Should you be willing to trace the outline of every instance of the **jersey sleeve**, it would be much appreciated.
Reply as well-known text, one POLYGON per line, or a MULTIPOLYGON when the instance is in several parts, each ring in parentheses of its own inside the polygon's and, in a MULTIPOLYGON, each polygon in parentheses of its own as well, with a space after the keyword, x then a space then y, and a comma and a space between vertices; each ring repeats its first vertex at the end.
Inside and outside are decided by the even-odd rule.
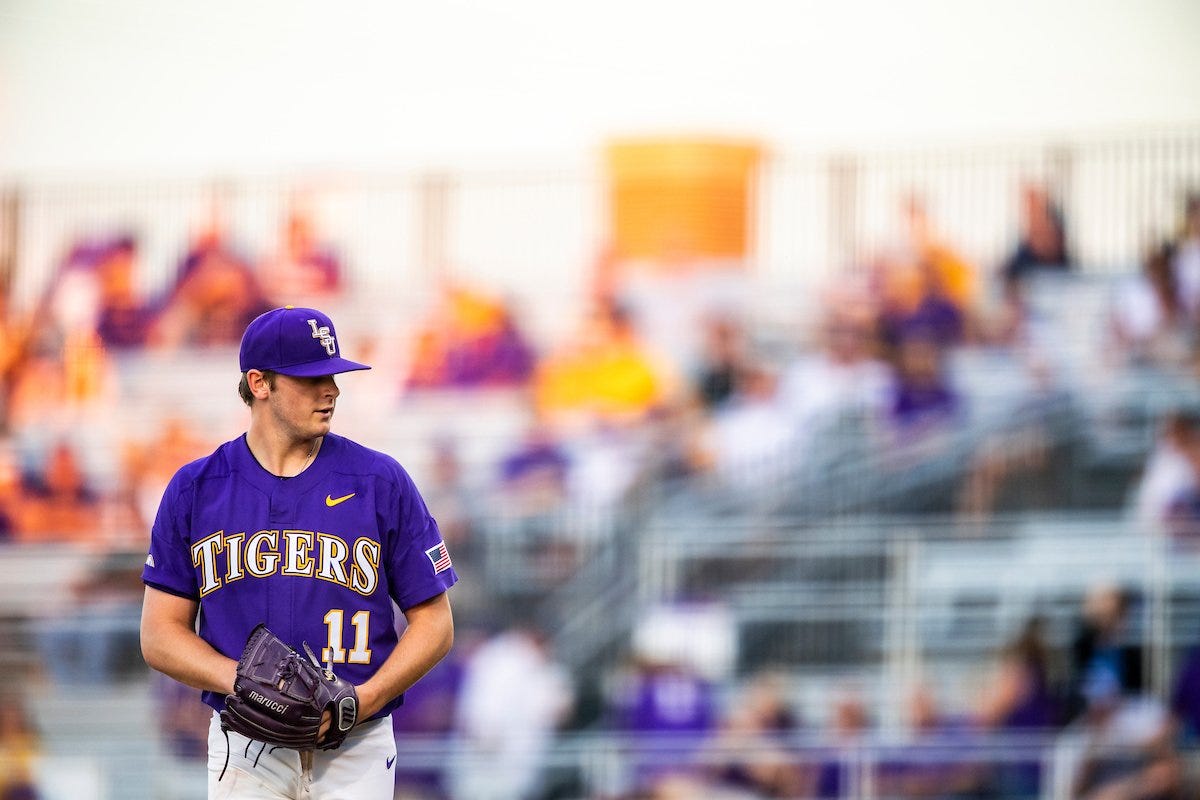
POLYGON ((142 575, 145 584, 178 596, 199 600, 199 592, 192 560, 189 534, 187 521, 195 488, 194 482, 181 470, 172 479, 163 495, 152 527, 150 547, 142 575))
POLYGON ((403 611, 448 590, 458 579, 453 567, 450 554, 437 525, 408 473, 397 465, 394 508, 398 508, 397 528, 393 533, 389 559, 392 597, 403 611))

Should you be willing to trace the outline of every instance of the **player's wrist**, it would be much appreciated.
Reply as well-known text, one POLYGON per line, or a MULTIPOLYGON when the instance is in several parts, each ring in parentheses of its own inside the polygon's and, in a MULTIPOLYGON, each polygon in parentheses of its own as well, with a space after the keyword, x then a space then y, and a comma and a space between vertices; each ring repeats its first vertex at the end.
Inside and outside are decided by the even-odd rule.
POLYGON ((381 710, 386 703, 388 699, 380 694, 372 681, 368 681, 355 687, 358 697, 358 722, 363 722, 371 718, 381 710))
POLYGON ((227 659, 227 663, 223 667, 221 671, 219 683, 222 693, 227 695, 235 692, 236 688, 238 661, 233 659, 227 659))

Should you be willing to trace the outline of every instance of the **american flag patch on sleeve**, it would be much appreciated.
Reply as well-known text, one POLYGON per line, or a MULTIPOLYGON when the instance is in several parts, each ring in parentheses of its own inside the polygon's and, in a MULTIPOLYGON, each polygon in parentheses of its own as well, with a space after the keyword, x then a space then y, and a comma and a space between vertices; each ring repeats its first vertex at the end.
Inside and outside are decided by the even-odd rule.
POLYGON ((426 550, 425 553, 433 565, 434 573, 437 574, 448 569, 452 566, 450 555, 444 541, 440 541, 437 545, 426 550))

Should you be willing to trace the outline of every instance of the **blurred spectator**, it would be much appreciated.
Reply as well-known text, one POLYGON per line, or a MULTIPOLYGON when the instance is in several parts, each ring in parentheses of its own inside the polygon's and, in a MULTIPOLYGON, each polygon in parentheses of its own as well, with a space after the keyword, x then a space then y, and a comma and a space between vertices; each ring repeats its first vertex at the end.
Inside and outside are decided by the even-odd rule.
POLYGON ((173 286, 168 292, 155 321, 150 340, 153 345, 167 347, 200 347, 237 345, 248 323, 271 307, 251 267, 228 242, 222 226, 218 221, 202 231, 193 242, 179 265, 173 286))
POLYGON ((20 362, 14 363, 10 375, 11 381, 7 386, 7 415, 8 427, 17 435, 24 435, 26 431, 42 428, 54 430, 61 428, 60 416, 65 402, 66 382, 61 362, 54 353, 46 349, 32 349, 23 354, 20 362))
POLYGON ((910 441, 932 431, 946 428, 959 416, 962 404, 958 392, 951 386, 943 351, 936 340, 923 336, 914 336, 901 340, 895 355, 890 399, 887 411, 887 420, 896 439, 900 441, 910 441))
POLYGON ((704 348, 700 358, 699 368, 694 379, 695 392, 703 408, 711 412, 723 406, 734 394, 738 374, 744 371, 749 365, 749 355, 747 351, 746 332, 739 323, 732 319, 712 317, 704 320, 704 348))
POLYGON ((0 800, 36 800, 43 796, 36 785, 34 765, 40 754, 41 748, 40 737, 23 698, 13 692, 9 692, 0 697, 0 800))
POLYGON ((25 481, 24 501, 25 507, 18 536, 24 542, 98 540, 102 532, 100 522, 101 499, 84 472, 75 448, 69 441, 60 440, 52 448, 42 469, 27 475, 25 481))
POLYGON ((100 311, 101 285, 97 266, 113 248, 108 242, 82 241, 74 245, 54 273, 26 324, 14 324, 8 349, 12 359, 6 366, 6 420, 11 430, 27 434, 32 430, 62 433, 64 426, 77 421, 74 417, 102 407, 113 400, 115 385, 112 367, 97 330, 100 311))
POLYGON ((1046 730, 1058 726, 1060 714, 1051 684, 1050 649, 1045 640, 1044 633, 1045 621, 1040 617, 1032 617, 1024 625, 1019 634, 1002 648, 995 673, 983 691, 977 713, 979 722, 990 730, 1046 730))
POLYGON ((1178 409, 1165 415, 1159 426, 1159 431, 1136 486, 1133 499, 1133 510, 1136 520, 1150 533, 1170 532, 1186 522, 1190 501, 1200 486, 1200 416, 1188 409, 1178 409))
POLYGON ((610 721, 614 729, 639 735, 672 734, 690 734, 697 743, 703 735, 712 731, 717 718, 715 686, 684 661, 677 659, 669 660, 640 655, 615 675, 610 700, 610 721))
POLYGON ((787 472, 795 455, 792 418, 778 401, 776 375, 764 365, 748 364, 742 368, 736 377, 734 393, 724 406, 714 412, 700 443, 702 461, 726 483, 743 489, 772 486, 787 472))
POLYGON ((613 675, 608 699, 607 726, 622 735, 630 748, 642 755, 630 778, 635 786, 646 788, 656 787, 691 771, 695 755, 714 731, 717 720, 716 686, 683 659, 640 654, 613 675))
POLYGON ((1197 329, 1183 302, 1172 267, 1173 251, 1169 244, 1152 249, 1144 258, 1141 274, 1125 282, 1114 297, 1111 322, 1118 354, 1130 363, 1165 367, 1187 367, 1194 361, 1197 329))
POLYGON ((910 300, 887 298, 881 310, 880 324, 883 341, 891 347, 897 347, 902 341, 915 338, 927 339, 944 348, 962 343, 966 337, 966 318, 964 312, 947 293, 942 284, 943 279, 931 261, 921 261, 913 268, 916 296, 910 300))
POLYGON ((419 330, 414 334, 406 378, 406 387, 410 389, 444 388, 448 381, 448 370, 445 357, 445 347, 442 333, 430 325, 419 330))
POLYGON ((110 361, 93 334, 84 334, 82 338, 72 341, 66 350, 53 350, 42 344, 30 351, 15 368, 9 398, 9 419, 12 430, 23 438, 38 440, 45 436, 70 431, 75 424, 114 403, 117 386, 110 361))
POLYGON ((6 346, 0 349, 0 434, 10 433, 12 429, 10 417, 12 404, 12 396, 19 371, 26 357, 30 342, 27 320, 12 307, 10 293, 5 281, 0 280, 0 325, 6 332, 6 346))
POLYGON ((442 295, 428 321, 417 331, 406 386, 411 389, 451 388, 456 389, 510 387, 521 386, 531 377, 534 363, 534 351, 520 328, 509 304, 476 288, 452 283, 443 286, 442 295))
POLYGON ((162 494, 172 476, 181 466, 201 457, 210 449, 210 445, 194 428, 193 422, 186 416, 177 412, 168 412, 159 422, 148 441, 126 441, 122 458, 122 474, 116 498, 127 513, 120 518, 121 523, 132 531, 138 531, 137 541, 144 541, 154 520, 162 494))
POLYGON ((870 721, 865 703, 857 689, 847 687, 838 691, 834 699, 830 716, 826 729, 825 740, 829 750, 823 756, 813 790, 814 796, 827 800, 849 800, 863 795, 863 789, 859 785, 862 754, 861 750, 869 733, 870 721))
POLYGON ((715 687, 684 662, 652 660, 648 657, 638 657, 617 675, 613 688, 611 719, 614 728, 636 734, 696 734, 696 740, 713 729, 716 718, 715 687))
MULTIPOLYGON (((1057 699, 1051 686, 1050 650, 1044 638, 1044 620, 1038 616, 1027 621, 1019 634, 1002 649, 994 674, 983 688, 976 713, 978 723, 984 730, 999 733, 1027 733, 1047 735, 1058 728, 1060 717, 1057 699)), ((991 782, 997 792, 1005 798, 1038 798, 1042 785, 1042 759, 1003 759, 996 764, 991 782)))
POLYGON ((1078 753, 1076 761, 1064 755, 1060 767, 1070 778, 1069 797, 1087 800, 1168 800, 1179 796, 1182 778, 1182 765, 1173 745, 1169 718, 1161 703, 1150 697, 1125 694, 1113 675, 1092 682, 1087 689, 1087 704, 1083 715, 1064 737, 1064 742, 1072 745, 1065 753, 1078 753))
POLYGON ((341 261, 333 248, 319 241, 312 213, 300 205, 295 205, 284 218, 278 248, 259 263, 258 276, 271 303, 277 305, 311 306, 324 308, 344 290, 344 279, 341 261))
POLYGON ((829 293, 825 300, 823 317, 815 351, 803 354, 785 367, 779 387, 780 403, 793 420, 799 444, 809 442, 812 434, 844 412, 873 415, 884 408, 890 382, 888 367, 879 357, 875 306, 866 296, 842 288, 829 293))
POLYGON ((1071 718, 1086 709, 1088 697, 1112 686, 1119 693, 1126 696, 1138 694, 1143 690, 1143 652, 1141 646, 1126 639, 1130 601, 1129 593, 1121 587, 1102 583, 1091 588, 1085 597, 1082 613, 1071 648, 1071 681, 1068 714, 1071 718))
POLYGON ((908 736, 903 744, 883 756, 877 772, 877 786, 880 796, 894 798, 966 798, 977 796, 984 784, 984 777, 978 757, 972 751, 973 732, 963 721, 944 716, 938 707, 930 686, 919 684, 911 690, 907 699, 908 736))
POLYGON ((103 251, 96 264, 99 281, 99 305, 96 329, 103 346, 115 350, 138 348, 146 343, 153 321, 153 310, 138 292, 136 271, 137 263, 137 244, 132 236, 125 235, 115 238, 103 251))
POLYGON ((815 774, 802 768, 788 748, 787 738, 799 728, 799 721, 786 696, 784 676, 774 673, 762 673, 753 677, 740 691, 728 708, 710 745, 714 753, 706 762, 717 762, 713 772, 714 781, 724 787, 741 790, 754 797, 773 798, 811 797, 815 774))
POLYGON ((1171 695, 1170 710, 1178 727, 1181 741, 1189 746, 1195 746, 1200 740, 1200 646, 1193 646, 1187 654, 1174 680, 1171 695))
POLYGON ((627 427, 597 419, 590 427, 573 432, 570 440, 564 442, 570 463, 567 485, 568 504, 571 510, 578 513, 572 521, 576 532, 585 535, 605 533, 603 521, 609 514, 619 514, 630 493, 646 474, 644 465, 648 457, 648 440, 652 435, 646 429, 659 417, 657 409, 641 427, 627 427), (594 525, 590 531, 587 527, 589 519, 594 525))
POLYGON ((81 239, 72 243, 45 286, 33 312, 29 327, 30 347, 45 352, 60 352, 68 337, 96 333, 101 289, 97 266, 109 248, 109 242, 81 239))
POLYGON ((536 402, 539 411, 546 413, 554 424, 588 427, 596 419, 619 424, 641 421, 668 397, 668 380, 664 366, 653 358, 638 336, 625 309, 613 303, 602 303, 589 314, 580 333, 565 345, 546 356, 538 365, 534 384, 536 402))
POLYGON ((496 309, 496 315, 488 326, 469 339, 455 343, 447 354, 448 383, 454 387, 505 387, 522 385, 531 377, 535 360, 533 349, 518 325, 512 309, 502 302, 496 309))
POLYGON ((85 406, 94 401, 111 400, 115 390, 112 366, 96 333, 87 331, 68 336, 62 352, 62 361, 67 402, 73 405, 85 406))
POLYGON ((521 800, 530 796, 544 767, 543 759, 554 732, 565 719, 573 703, 573 691, 564 668, 551 658, 544 635, 530 627, 501 632, 475 650, 466 666, 456 716, 458 751, 450 777, 451 796, 459 800, 521 800))
POLYGON ((1173 282, 1177 288, 1178 296, 1190 318, 1194 320, 1200 320, 1200 193, 1193 193, 1188 195, 1185 201, 1183 224, 1176 240, 1171 262, 1173 282))
POLYGON ((6 438, 0 438, 0 543, 15 540, 22 525, 23 513, 28 507, 25 502, 23 480, 17 451, 12 441, 6 438))
MULTIPOLYGON (((1175 475, 1166 474, 1161 477, 1164 489, 1168 480, 1173 477, 1178 481, 1167 502, 1161 518, 1162 529, 1172 542, 1180 547, 1195 548, 1200 542, 1200 427, 1189 413, 1180 417, 1171 443, 1175 448, 1174 453, 1182 457, 1181 471, 1175 475)), ((1171 470, 1170 462, 1162 466, 1164 471, 1171 470)))
POLYGON ((909 194, 902 205, 905 233, 900 246, 882 253, 875 267, 881 311, 881 332, 885 341, 894 346, 900 339, 919 333, 934 339, 944 346, 960 343, 966 337, 969 318, 973 313, 977 284, 975 269, 963 259, 936 234, 923 200, 915 194, 909 194))
POLYGON ((1045 187, 1028 182, 1021 190, 1021 229, 1020 238, 1015 250, 1003 265, 1002 274, 1007 282, 1019 281, 1036 272, 1049 270, 1058 271, 1070 269, 1073 265, 1068 249, 1065 225, 1062 212, 1045 187))
POLYGON ((902 215, 906 224, 910 260, 925 274, 915 276, 918 288, 928 291, 932 282, 952 303, 962 314, 969 314, 975 302, 979 280, 976 267, 961 256, 936 229, 931 219, 925 202, 919 194, 911 193, 902 202, 902 215))
POLYGON ((527 517, 545 514, 559 509, 566 498, 571 461, 567 451, 562 445, 555 431, 544 420, 534 420, 529 424, 521 438, 509 452, 504 455, 499 465, 498 492, 500 501, 512 516, 527 517))

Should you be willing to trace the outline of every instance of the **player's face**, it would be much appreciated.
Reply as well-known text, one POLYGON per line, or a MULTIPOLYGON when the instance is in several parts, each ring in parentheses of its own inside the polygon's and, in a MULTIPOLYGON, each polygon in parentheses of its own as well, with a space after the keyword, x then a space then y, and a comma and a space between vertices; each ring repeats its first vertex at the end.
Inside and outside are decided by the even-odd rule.
POLYGON ((286 376, 281 374, 276 376, 276 384, 268 399, 272 417, 281 429, 297 439, 308 439, 328 433, 337 398, 340 393, 333 376, 324 376, 307 378, 286 376))

